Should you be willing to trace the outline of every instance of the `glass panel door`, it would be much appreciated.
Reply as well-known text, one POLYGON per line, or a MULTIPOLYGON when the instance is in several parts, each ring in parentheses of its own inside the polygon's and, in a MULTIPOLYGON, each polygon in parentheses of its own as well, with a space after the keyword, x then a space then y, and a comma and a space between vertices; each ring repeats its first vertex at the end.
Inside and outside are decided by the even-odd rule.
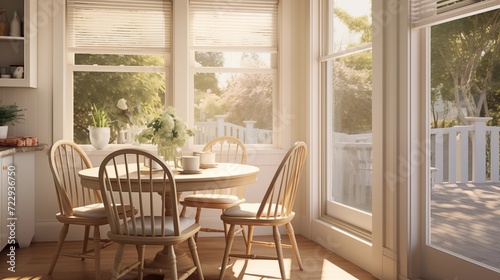
POLYGON ((429 144, 429 151, 428 155, 430 183, 426 190, 426 245, 423 251, 423 263, 428 279, 499 279, 500 265, 500 209, 499 145, 500 131, 500 11, 498 9, 429 27, 430 65, 430 96, 428 103, 430 121, 427 137, 429 144))

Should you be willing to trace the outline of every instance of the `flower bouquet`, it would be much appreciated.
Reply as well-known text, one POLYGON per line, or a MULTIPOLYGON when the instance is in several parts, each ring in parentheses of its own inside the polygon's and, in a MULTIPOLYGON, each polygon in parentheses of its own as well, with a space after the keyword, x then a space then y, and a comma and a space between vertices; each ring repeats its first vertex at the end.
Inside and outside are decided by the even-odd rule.
POLYGON ((173 162, 176 166, 176 159, 180 153, 180 149, 186 142, 188 138, 194 136, 194 130, 187 127, 187 126, 176 114, 175 108, 170 106, 165 109, 162 115, 152 120, 143 131, 136 136, 136 140, 140 143, 150 143, 158 145, 158 154, 163 157, 168 162, 173 162))

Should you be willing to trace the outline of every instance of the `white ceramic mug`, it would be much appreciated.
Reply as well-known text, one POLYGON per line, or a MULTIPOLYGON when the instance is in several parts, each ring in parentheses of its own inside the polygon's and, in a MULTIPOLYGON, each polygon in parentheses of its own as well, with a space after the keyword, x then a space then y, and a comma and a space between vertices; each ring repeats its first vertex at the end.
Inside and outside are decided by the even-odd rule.
POLYGON ((211 165, 215 164, 215 153, 211 152, 202 152, 199 154, 200 158, 200 164, 203 165, 211 165))
POLYGON ((200 166, 200 158, 197 156, 183 156, 180 158, 179 167, 181 168, 185 171, 198 171, 200 166))

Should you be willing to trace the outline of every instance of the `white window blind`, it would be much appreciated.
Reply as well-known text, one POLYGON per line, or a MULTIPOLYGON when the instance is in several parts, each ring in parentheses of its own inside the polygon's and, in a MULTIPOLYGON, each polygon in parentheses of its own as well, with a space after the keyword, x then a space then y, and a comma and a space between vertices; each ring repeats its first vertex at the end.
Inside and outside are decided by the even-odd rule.
POLYGON ((248 0, 226 1, 204 0, 190 0, 190 7, 191 31, 191 46, 196 49, 198 48, 203 49, 217 48, 234 49, 243 48, 247 50, 252 50, 276 51, 278 46, 278 0, 248 0))
POLYGON ((485 12, 500 7, 500 1, 496 0, 411 0, 411 15, 413 27, 426 27, 465 17, 480 12, 485 12))
POLYGON ((171 43, 172 5, 171 0, 140 0, 128 1, 106 0, 87 0, 83 1, 73 0, 67 0, 67 40, 68 48, 75 52, 88 52, 96 48, 102 53, 127 53, 131 54, 142 53, 162 53, 169 52, 171 43))

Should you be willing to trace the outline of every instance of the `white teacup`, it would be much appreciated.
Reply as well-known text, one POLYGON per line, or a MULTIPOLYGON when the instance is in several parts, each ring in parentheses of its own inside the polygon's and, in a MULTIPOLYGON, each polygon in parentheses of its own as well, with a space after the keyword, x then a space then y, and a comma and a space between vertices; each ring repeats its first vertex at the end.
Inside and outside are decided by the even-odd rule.
MULTIPOLYGON (((159 163, 156 163, 158 162, 152 160, 151 163, 152 166, 150 167, 153 169, 160 169, 162 168, 159 163)), ((144 164, 145 166, 149 167, 149 159, 145 159, 144 164)), ((163 156, 159 156, 160 160, 164 160, 163 156)))
POLYGON ((211 165, 215 164, 215 153, 211 152, 202 152, 199 154, 200 158, 200 164, 203 165, 211 165))
POLYGON ((200 158, 197 156, 183 156, 180 158, 179 167, 181 168, 185 171, 197 171, 199 170, 200 162, 200 158))
MULTIPOLYGON (((160 169, 162 168, 160 164, 158 162, 154 161, 152 161, 152 169, 160 169)), ((160 160, 164 161, 164 160, 163 156, 159 156, 160 160)))

